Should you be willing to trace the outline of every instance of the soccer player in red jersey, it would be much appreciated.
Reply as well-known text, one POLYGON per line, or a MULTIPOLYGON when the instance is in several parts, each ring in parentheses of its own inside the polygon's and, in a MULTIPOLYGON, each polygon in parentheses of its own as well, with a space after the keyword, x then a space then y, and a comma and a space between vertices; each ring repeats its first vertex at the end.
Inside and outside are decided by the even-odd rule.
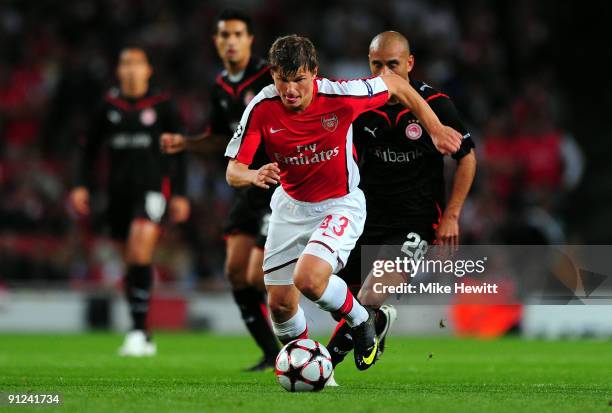
POLYGON ((358 187, 359 178, 352 138, 352 122, 362 113, 380 106, 393 96, 414 113, 431 136, 436 148, 443 154, 455 153, 459 148, 462 136, 454 130, 441 124, 434 112, 406 80, 394 74, 348 81, 333 81, 317 77, 318 63, 315 49, 310 40, 293 34, 276 40, 268 53, 274 84, 266 87, 248 105, 226 151, 228 157, 227 180, 234 187, 253 185, 267 189, 280 182, 272 197, 268 237, 265 247, 263 268, 275 333, 283 343, 307 336, 306 318, 298 303, 301 293, 323 309, 345 319, 352 330, 355 348, 355 362, 358 369, 365 370, 375 363, 378 349, 373 313, 361 305, 353 296, 342 279, 335 275, 344 265, 363 229, 366 215, 364 195, 358 187), (248 168, 261 144, 273 161, 254 171, 248 168))

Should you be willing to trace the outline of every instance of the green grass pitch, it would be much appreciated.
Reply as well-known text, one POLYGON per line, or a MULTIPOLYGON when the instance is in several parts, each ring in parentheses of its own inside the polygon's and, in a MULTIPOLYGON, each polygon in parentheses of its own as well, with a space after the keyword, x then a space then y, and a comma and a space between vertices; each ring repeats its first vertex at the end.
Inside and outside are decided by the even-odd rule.
MULTIPOLYGON (((462 412, 573 411, 577 412, 600 411, 612 412, 612 344, 608 341, 531 341, 516 339, 485 341, 449 339, 390 338, 387 351, 375 366, 366 372, 357 372, 350 358, 336 370, 336 377, 341 387, 316 393, 288 393, 277 384, 273 373, 244 373, 239 370, 256 360, 258 354, 253 344, 245 337, 224 337, 201 334, 180 334, 158 333, 156 337, 159 353, 155 358, 125 359, 114 354, 123 337, 111 334, 57 335, 0 335, 0 392, 61 393, 65 403, 56 409, 62 411, 127 412, 195 411, 262 412, 353 412, 458 411, 462 412)), ((28 411, 23 407, 9 407, 10 411, 28 411)), ((55 409, 47 406, 44 411, 55 409)))

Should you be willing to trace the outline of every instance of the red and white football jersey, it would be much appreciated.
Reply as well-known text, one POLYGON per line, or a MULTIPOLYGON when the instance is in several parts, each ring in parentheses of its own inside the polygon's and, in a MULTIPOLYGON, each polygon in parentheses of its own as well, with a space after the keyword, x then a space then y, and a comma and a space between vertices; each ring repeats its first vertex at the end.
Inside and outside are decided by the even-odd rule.
POLYGON ((352 135, 352 122, 362 113, 385 104, 389 97, 388 89, 381 77, 344 81, 333 81, 323 78, 314 80, 313 99, 308 107, 300 113, 292 112, 284 107, 274 85, 266 86, 248 105, 236 130, 226 149, 225 155, 249 166, 258 147, 263 143, 270 159, 279 164, 282 187, 288 195, 299 201, 316 202, 345 195, 359 185, 359 175, 352 135))

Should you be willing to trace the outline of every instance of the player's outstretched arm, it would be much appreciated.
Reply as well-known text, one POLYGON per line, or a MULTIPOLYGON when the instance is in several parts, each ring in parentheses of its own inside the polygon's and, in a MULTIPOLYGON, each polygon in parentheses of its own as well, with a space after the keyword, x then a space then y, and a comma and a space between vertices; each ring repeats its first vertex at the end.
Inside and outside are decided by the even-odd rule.
POLYGON ((462 135, 453 129, 442 124, 434 112, 427 103, 411 85, 407 80, 395 74, 386 74, 381 76, 387 87, 390 94, 397 98, 400 102, 414 113, 431 137, 434 144, 440 153, 445 155, 454 153, 458 151, 462 140, 462 135))
POLYGON ((269 163, 256 170, 249 169, 247 165, 234 159, 231 159, 228 164, 226 175, 226 179, 229 185, 236 188, 252 185, 269 190, 271 184, 278 184, 280 181, 280 170, 277 163, 269 163))
POLYGON ((205 132, 194 137, 188 137, 182 134, 170 133, 163 133, 160 138, 160 147, 162 152, 168 154, 174 154, 185 150, 200 153, 214 153, 222 151, 226 144, 221 139, 217 139, 219 135, 213 135, 208 132, 205 132))

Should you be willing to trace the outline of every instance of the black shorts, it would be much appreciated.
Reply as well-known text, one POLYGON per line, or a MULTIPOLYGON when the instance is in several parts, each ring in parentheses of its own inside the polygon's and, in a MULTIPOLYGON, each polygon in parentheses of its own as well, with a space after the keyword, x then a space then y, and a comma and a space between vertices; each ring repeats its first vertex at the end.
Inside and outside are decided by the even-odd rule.
POLYGON ((273 192, 272 188, 267 190, 251 187, 237 193, 236 198, 227 218, 224 227, 224 234, 228 235, 240 233, 252 236, 256 238, 256 246, 263 248, 267 239, 268 222, 270 211, 270 199, 273 192))
POLYGON ((165 213, 167 205, 167 201, 161 192, 149 191, 145 192, 136 192, 132 194, 126 193, 110 193, 109 197, 107 213, 107 222, 110 228, 110 234, 111 238, 122 241, 127 239, 132 221, 136 219, 144 219, 156 223, 160 223, 165 213))
POLYGON ((357 292, 361 286, 362 282, 367 276, 372 263, 368 262, 362 264, 362 254, 361 247, 366 245, 379 247, 375 254, 369 254, 371 258, 375 259, 383 257, 390 259, 401 256, 401 251, 397 249, 397 246, 401 246, 408 241, 419 245, 423 241, 428 245, 432 244, 436 238, 434 223, 427 223, 408 226, 401 229, 365 228, 363 233, 352 251, 350 256, 346 265, 338 274, 349 286, 353 292, 357 292))

